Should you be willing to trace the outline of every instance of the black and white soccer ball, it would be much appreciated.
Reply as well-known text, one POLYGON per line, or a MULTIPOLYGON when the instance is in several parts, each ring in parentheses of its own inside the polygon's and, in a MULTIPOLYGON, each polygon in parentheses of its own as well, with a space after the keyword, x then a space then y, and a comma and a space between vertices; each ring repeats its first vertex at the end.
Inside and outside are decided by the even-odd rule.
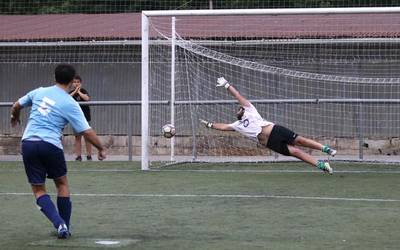
POLYGON ((164 137, 168 138, 172 138, 176 133, 176 131, 174 125, 170 124, 167 124, 162 127, 162 133, 164 137))

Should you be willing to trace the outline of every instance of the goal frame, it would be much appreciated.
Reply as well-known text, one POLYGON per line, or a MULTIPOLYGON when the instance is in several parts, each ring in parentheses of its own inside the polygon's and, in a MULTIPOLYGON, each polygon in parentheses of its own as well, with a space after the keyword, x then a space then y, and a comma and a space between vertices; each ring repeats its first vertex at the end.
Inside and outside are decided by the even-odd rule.
MULTIPOLYGON (((354 7, 352 8, 316 8, 270 9, 232 9, 210 10, 181 10, 159 11, 142 11, 141 21, 142 21, 142 35, 141 46, 142 46, 141 95, 141 170, 149 170, 149 129, 150 125, 149 116, 149 33, 149 17, 170 16, 172 33, 171 44, 172 54, 171 63, 174 64, 175 46, 175 16, 218 16, 227 15, 231 16, 238 15, 294 15, 339 14, 357 14, 380 13, 400 13, 400 7, 354 7)), ((175 104, 174 93, 174 88, 172 85, 171 90, 171 98, 170 102, 171 112, 171 121, 174 121, 174 108, 175 104)), ((174 157, 174 140, 171 140, 171 161, 174 157)), ((171 66, 171 83, 174 84, 174 65, 171 66)))

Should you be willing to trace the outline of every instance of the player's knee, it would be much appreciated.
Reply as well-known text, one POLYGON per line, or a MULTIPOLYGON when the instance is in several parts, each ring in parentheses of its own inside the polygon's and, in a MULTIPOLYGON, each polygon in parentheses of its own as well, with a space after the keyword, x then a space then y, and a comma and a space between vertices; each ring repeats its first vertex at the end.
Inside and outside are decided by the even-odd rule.
POLYGON ((300 149, 299 149, 295 147, 289 147, 289 151, 292 156, 299 156, 301 152, 300 149))
POLYGON ((68 185, 60 185, 58 186, 57 187, 57 195, 60 196, 64 197, 68 197, 70 194, 69 190, 68 185))
POLYGON ((46 189, 44 185, 31 185, 33 194, 34 194, 35 198, 37 198, 45 194, 46 194, 46 189))
POLYGON ((67 178, 66 176, 62 176, 62 177, 55 179, 54 178, 54 182, 59 193, 60 192, 68 192, 68 183, 67 178))
POLYGON ((295 140, 295 143, 298 145, 304 145, 306 139, 305 138, 301 136, 297 136, 295 140))

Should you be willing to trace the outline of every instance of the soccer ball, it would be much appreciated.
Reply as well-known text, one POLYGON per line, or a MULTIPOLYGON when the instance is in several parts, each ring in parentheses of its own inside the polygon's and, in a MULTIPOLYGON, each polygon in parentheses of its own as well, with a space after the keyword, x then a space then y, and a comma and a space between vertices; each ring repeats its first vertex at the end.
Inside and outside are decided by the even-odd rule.
POLYGON ((174 136, 176 132, 175 127, 171 124, 167 124, 162 127, 162 133, 164 137, 168 138, 172 138, 174 136))

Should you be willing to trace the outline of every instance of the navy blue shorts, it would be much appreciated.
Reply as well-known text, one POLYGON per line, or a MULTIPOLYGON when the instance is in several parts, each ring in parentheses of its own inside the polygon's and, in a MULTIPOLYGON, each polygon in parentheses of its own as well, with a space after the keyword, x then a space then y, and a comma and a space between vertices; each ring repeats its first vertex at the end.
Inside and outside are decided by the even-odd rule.
POLYGON ((26 174, 28 178, 29 183, 36 185, 40 184, 44 184, 46 177, 52 179, 56 179, 63 176, 67 175, 67 170, 66 163, 63 150, 50 143, 43 141, 26 141, 26 140, 22 142, 22 153, 26 174))

